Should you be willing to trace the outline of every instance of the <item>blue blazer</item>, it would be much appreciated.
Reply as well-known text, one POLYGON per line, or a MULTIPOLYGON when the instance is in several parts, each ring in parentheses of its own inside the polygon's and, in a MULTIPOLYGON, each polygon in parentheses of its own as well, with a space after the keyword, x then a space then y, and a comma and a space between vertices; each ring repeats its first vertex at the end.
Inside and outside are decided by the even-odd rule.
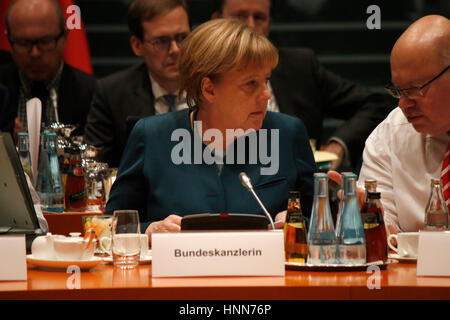
MULTIPOLYGON (((246 163, 237 163, 236 156, 232 165, 227 158, 220 173, 215 164, 209 164, 204 161, 198 164, 194 163, 194 144, 200 145, 203 152, 205 148, 198 136, 193 134, 189 118, 189 109, 140 119, 132 131, 119 167, 117 178, 111 190, 105 213, 112 214, 114 210, 125 209, 134 209, 139 211, 141 222, 147 222, 143 228, 151 222, 162 220, 171 214, 184 215, 200 213, 239 213, 264 214, 255 199, 240 183, 239 172, 246 172, 252 182, 256 193, 273 217, 279 212, 287 209, 287 191, 296 190, 300 191, 304 216, 310 216, 313 193, 313 177, 316 167, 306 130, 301 120, 284 114, 268 112, 263 122, 262 129, 279 129, 279 165, 276 173, 268 175, 262 175, 260 170, 274 165, 274 155, 270 155, 272 162, 268 164, 259 157, 255 163, 249 156, 249 150, 255 146, 259 153, 258 146, 264 130, 257 130, 257 143, 251 143, 247 137, 245 145, 246 163), (184 139, 172 139, 172 133, 177 129, 181 129, 190 136, 184 139), (171 157, 173 153, 184 157, 186 163, 175 164, 171 157), (193 147, 185 149, 186 153, 180 151, 180 146, 193 147)), ((272 145, 271 131, 267 130, 268 144, 267 150, 263 154, 270 152, 272 145)), ((233 146, 238 150, 237 142, 233 146)))

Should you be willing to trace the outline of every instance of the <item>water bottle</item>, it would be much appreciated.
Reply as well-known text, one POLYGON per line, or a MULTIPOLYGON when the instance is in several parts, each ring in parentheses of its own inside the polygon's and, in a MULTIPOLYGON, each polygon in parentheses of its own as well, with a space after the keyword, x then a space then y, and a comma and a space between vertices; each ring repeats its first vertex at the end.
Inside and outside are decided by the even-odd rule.
MULTIPOLYGON (((341 197, 339 204, 338 214, 337 215, 336 222, 336 226, 335 230, 336 234, 336 238, 338 236, 338 232, 340 225, 340 218, 341 218, 345 203, 345 196, 344 192, 342 192, 341 197)), ((347 178, 353 174, 352 172, 343 172, 341 173, 342 181, 342 185, 345 185, 347 178)))
POLYGON ((343 186, 344 198, 343 209, 337 234, 338 262, 342 264, 362 264, 366 263, 366 244, 363 225, 358 204, 357 189, 356 184, 357 176, 354 174, 349 174, 345 181, 343 186))
POLYGON ((64 208, 64 192, 56 149, 56 145, 57 137, 55 133, 46 132, 42 132, 40 136, 40 147, 38 169, 38 173, 36 185, 36 190, 39 196, 43 211, 50 212, 63 212, 64 208))
POLYGON ((442 188, 442 183, 440 179, 431 179, 431 189, 429 199, 425 211, 424 230, 435 231, 442 231, 447 230, 448 226, 448 217, 449 213, 444 199, 442 188))
POLYGON ((308 264, 318 265, 336 264, 336 240, 334 226, 329 202, 328 187, 328 178, 327 174, 317 173, 314 176, 314 197, 308 236, 308 264))

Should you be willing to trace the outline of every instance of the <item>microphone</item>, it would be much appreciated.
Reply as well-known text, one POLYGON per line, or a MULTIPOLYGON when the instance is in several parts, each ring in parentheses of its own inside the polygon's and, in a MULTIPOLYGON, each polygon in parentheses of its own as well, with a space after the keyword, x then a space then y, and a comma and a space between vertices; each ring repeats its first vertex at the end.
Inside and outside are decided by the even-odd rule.
POLYGON ((241 183, 247 190, 251 192, 264 212, 267 218, 270 222, 272 229, 275 230, 275 228, 273 220, 271 216, 255 192, 251 183, 251 179, 247 176, 245 172, 241 172, 239 175, 239 180, 240 178, 241 183))
POLYGON ((59 117, 57 109, 57 97, 56 90, 53 88, 51 88, 50 91, 50 96, 52 104, 54 109, 55 117, 56 122, 59 123, 59 117))

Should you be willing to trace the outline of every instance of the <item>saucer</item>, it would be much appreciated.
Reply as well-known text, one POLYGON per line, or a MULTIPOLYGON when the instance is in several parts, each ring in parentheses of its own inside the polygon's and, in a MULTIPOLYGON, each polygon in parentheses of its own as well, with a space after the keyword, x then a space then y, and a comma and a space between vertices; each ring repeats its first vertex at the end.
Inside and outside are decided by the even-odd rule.
POLYGON ((403 257, 397 254, 391 254, 391 252, 388 256, 389 259, 391 259, 397 260, 401 263, 417 263, 417 257, 403 257))
POLYGON ((334 272, 341 271, 365 271, 369 268, 367 267, 376 266, 382 270, 386 269, 389 264, 397 263, 397 261, 395 260, 388 259, 388 261, 376 261, 368 263, 360 264, 333 264, 315 265, 307 263, 285 262, 285 266, 286 270, 311 271, 330 271, 334 272))
POLYGON ((103 259, 95 256, 92 259, 88 260, 65 261, 55 260, 46 260, 34 258, 31 254, 27 256, 27 262, 30 267, 36 266, 37 267, 55 270, 67 270, 67 268, 74 265, 78 266, 82 270, 88 270, 98 265, 103 262, 103 259))

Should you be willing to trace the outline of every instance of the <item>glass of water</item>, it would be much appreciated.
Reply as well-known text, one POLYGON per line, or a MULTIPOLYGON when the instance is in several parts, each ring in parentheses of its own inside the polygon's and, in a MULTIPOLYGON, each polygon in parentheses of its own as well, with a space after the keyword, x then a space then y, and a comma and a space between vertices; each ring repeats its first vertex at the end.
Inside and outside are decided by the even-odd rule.
POLYGON ((111 231, 112 239, 112 244, 111 246, 114 266, 124 269, 133 269, 139 264, 140 248, 140 227, 138 210, 116 210, 114 212, 111 231))

